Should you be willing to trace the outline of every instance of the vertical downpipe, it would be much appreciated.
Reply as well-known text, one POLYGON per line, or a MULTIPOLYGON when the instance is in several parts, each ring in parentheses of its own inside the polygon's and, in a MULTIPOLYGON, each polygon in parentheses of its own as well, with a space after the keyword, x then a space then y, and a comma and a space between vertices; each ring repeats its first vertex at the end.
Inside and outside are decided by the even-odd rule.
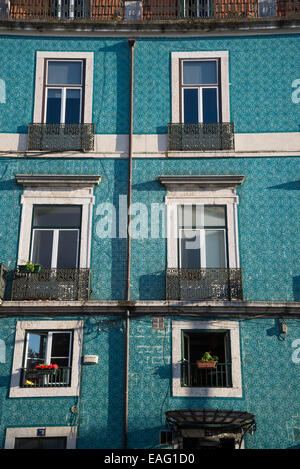
MULTIPOLYGON (((129 135, 128 158, 128 214, 127 212, 128 220, 127 227, 128 231, 127 236, 127 285, 126 300, 130 302, 130 284, 131 262, 131 218, 131 212, 130 214, 131 206, 132 182, 132 152, 133 130, 133 85, 134 63, 134 48, 136 40, 133 38, 128 39, 128 44, 130 48, 130 105, 129 128, 129 135)), ((123 448, 126 449, 127 447, 128 419, 128 386, 129 364, 129 348, 130 318, 130 310, 127 308, 125 318, 126 322, 125 367, 125 381, 124 404, 124 421, 123 444, 123 448)))

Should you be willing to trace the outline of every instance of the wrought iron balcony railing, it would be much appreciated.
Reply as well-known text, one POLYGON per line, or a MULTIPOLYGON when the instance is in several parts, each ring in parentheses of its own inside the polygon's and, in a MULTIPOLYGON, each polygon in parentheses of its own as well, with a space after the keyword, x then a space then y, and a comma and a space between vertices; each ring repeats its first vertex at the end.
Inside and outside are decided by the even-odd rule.
POLYGON ((70 386, 71 380, 71 367, 60 367, 56 370, 46 371, 41 371, 30 368, 26 369, 27 368, 21 368, 21 376, 20 387, 28 388, 55 387, 65 387, 70 386))
POLYGON ((166 296, 167 300, 189 300, 193 301, 200 300, 220 300, 224 301, 243 300, 241 269, 235 269, 231 268, 225 269, 218 268, 196 269, 190 269, 168 268, 166 272, 166 296))
POLYGON ((204 20, 211 19, 222 20, 254 18, 279 18, 300 17, 300 0, 180 0, 140 0, 133 2, 126 2, 122 0, 10 0, 10 8, 6 15, 12 19, 23 20, 42 20, 46 21, 65 20, 117 21, 138 20, 144 21, 153 20, 181 20, 200 19, 204 20))
POLYGON ((31 300, 52 300, 67 301, 88 300, 89 296, 89 291, 90 269, 78 268, 80 269, 43 269, 39 272, 20 272, 17 268, 14 272, 13 278, 11 299, 14 301, 31 300))
POLYGON ((83 151, 85 152, 94 150, 94 132, 95 134, 94 124, 57 124, 36 123, 28 125, 28 150, 35 151, 83 151))
POLYGON ((186 362, 182 362, 181 367, 181 380, 182 386, 195 387, 232 387, 232 382, 231 363, 217 363, 215 368, 198 368, 197 364, 193 363, 186 362))
POLYGON ((209 151, 230 150, 234 149, 234 123, 173 123, 168 125, 168 151, 209 151))

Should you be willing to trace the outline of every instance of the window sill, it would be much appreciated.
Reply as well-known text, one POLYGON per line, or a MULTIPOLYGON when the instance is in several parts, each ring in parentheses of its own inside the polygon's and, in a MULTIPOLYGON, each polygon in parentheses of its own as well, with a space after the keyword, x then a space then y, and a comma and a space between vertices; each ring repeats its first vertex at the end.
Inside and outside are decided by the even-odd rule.
POLYGON ((58 397, 79 396, 79 387, 73 387, 67 386, 69 387, 49 387, 39 388, 17 387, 11 387, 9 397, 12 398, 41 397, 58 397))
POLYGON ((205 157, 205 158, 210 157, 224 157, 226 156, 231 157, 235 156, 235 151, 233 150, 216 150, 212 151, 208 150, 208 151, 199 150, 195 151, 195 150, 191 151, 181 150, 183 151, 176 150, 178 151, 169 151, 168 149, 167 153, 167 157, 172 158, 182 158, 205 157))
POLYGON ((206 397, 215 398, 213 397, 233 398, 231 397, 239 398, 243 397, 242 394, 242 390, 240 387, 212 388, 189 387, 177 386, 173 384, 173 397, 206 397))

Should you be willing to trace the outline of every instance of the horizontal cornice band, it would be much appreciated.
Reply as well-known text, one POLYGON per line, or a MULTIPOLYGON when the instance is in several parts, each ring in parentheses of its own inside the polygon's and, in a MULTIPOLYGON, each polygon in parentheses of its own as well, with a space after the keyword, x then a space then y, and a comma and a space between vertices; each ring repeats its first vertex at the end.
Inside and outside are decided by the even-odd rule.
POLYGON ((18 184, 25 186, 32 187, 65 187, 72 186, 81 187, 94 186, 99 184, 101 180, 101 175, 39 175, 17 174, 15 178, 18 184))

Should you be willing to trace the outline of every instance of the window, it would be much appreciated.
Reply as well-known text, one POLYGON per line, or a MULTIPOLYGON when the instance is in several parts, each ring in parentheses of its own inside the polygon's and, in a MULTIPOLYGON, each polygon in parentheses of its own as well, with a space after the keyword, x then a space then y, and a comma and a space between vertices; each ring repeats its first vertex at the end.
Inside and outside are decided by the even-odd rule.
POLYGON ((5 444, 4 448, 7 449, 76 449, 76 440, 77 428, 74 426, 67 426, 65 427, 45 427, 41 428, 35 427, 24 427, 8 428, 6 429, 5 444), (40 436, 41 433, 44 436, 40 436))
POLYGON ((168 300, 216 300, 229 301, 242 299, 242 286, 241 271, 239 263, 238 225, 237 214, 238 197, 236 193, 236 187, 242 183, 244 176, 211 175, 197 175, 193 176, 161 176, 157 179, 168 188, 165 200, 167 207, 167 264, 166 287, 168 300))
POLYGON ((101 176, 43 175, 16 175, 17 182, 25 187, 21 198, 22 207, 18 264, 25 264, 30 257, 34 262, 39 263, 43 266, 62 268, 73 267, 88 268, 90 263, 90 253, 92 210, 94 202, 93 187, 101 181, 101 176))
POLYGON ((25 386, 45 387, 46 386, 67 386, 70 384, 71 368, 71 364, 72 341, 73 335, 72 331, 46 331, 26 331, 24 362, 23 372, 20 385, 25 386), (59 367, 48 370, 42 370, 38 371, 35 367, 42 364, 56 365, 59 367))
POLYGON ((17 321, 15 344, 11 382, 10 397, 35 397, 58 396, 73 396, 78 395, 79 391, 80 367, 82 343, 83 325, 83 321, 51 321, 44 320, 40 321, 17 321), (53 365, 58 365, 56 367, 37 370, 35 367, 42 364, 53 365))
POLYGON ((220 118, 219 101, 220 94, 219 87, 219 60, 203 60, 199 61, 191 60, 181 60, 181 77, 182 99, 182 122, 187 123, 196 123, 201 122, 205 123, 214 122, 219 122, 220 118))
POLYGON ((190 18, 205 18, 209 16, 210 16, 210 2, 207 0, 185 0, 184 3, 184 16, 190 18))
POLYGON ((92 117, 93 70, 93 52, 56 52, 38 51, 36 59, 36 74, 35 87, 34 116, 33 123, 40 123, 45 122, 54 123, 92 123, 92 117))
POLYGON ((79 249, 81 218, 81 206, 43 206, 35 205, 33 209, 32 244, 31 253, 31 262, 40 264, 44 267, 49 268, 77 268, 79 263, 79 249))
POLYGON ((226 206, 206 205, 178 205, 178 230, 179 258, 179 268, 188 268, 192 269, 207 268, 227 268, 227 245, 226 210, 226 206))
POLYGON ((208 387, 231 387, 231 369, 230 346, 230 331, 197 331, 193 330, 191 331, 182 331, 182 362, 181 377, 183 386, 208 387), (213 363, 213 367, 209 368, 199 362, 203 356, 207 351, 213 357, 217 357, 217 364, 213 363))
POLYGON ((200 397, 242 397, 241 374, 240 348, 239 335, 239 323, 236 321, 173 321, 172 326, 172 361, 173 365, 172 370, 173 396, 200 397), (203 368, 196 362, 200 361, 205 352, 209 352, 214 356, 218 357, 215 368, 203 368))
POLYGON ((172 86, 172 122, 168 124, 168 151, 209 151, 234 150, 234 125, 230 120, 229 95, 228 51, 200 52, 175 52, 171 54, 172 86))
POLYGON ((44 93, 45 95, 45 116, 44 118, 46 123, 65 123, 67 124, 80 123, 82 118, 83 84, 84 61, 62 61, 46 60, 46 80, 44 93))
POLYGON ((51 8, 52 15, 58 18, 72 19, 77 18, 85 18, 87 13, 88 1, 84 0, 52 0, 52 10, 51 8))
POLYGON ((93 188, 102 179, 98 176, 46 175, 16 175, 17 182, 25 186, 21 201, 22 209, 17 267, 14 276, 11 296, 14 301, 29 300, 63 300, 68 301, 87 300, 89 296, 91 227, 92 221, 92 208, 94 203, 93 188), (29 272, 23 267, 29 260, 34 264, 40 264, 34 272, 29 272))
POLYGON ((31 151, 76 151, 89 152, 94 150, 95 126, 92 122, 93 68, 93 53, 61 52, 43 52, 37 51, 34 108, 33 123, 28 123, 28 131, 27 148, 31 151))
POLYGON ((202 51, 197 52, 174 52, 171 54, 172 76, 172 123, 185 122, 230 122, 229 93, 229 70, 228 68, 229 56, 227 51, 216 51, 212 52, 202 51))

